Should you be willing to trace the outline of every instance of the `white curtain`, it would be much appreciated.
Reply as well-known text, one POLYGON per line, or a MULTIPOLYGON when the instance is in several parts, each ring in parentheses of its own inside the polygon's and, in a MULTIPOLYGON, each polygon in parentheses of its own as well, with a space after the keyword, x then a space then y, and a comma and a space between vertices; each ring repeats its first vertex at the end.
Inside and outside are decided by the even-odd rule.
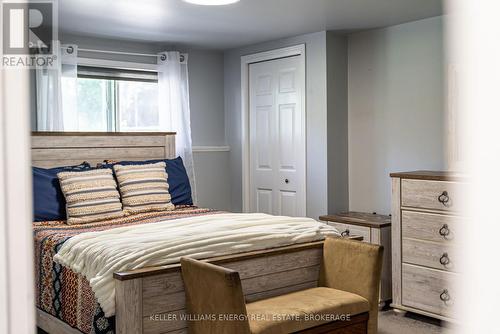
POLYGON ((57 41, 54 45, 56 57, 54 65, 49 68, 45 67, 36 67, 37 118, 37 131, 78 131, 77 102, 77 45, 60 45, 57 41))
POLYGON ((176 51, 164 52, 158 55, 158 73, 159 105, 159 113, 160 125, 167 131, 173 131, 177 133, 176 138, 176 151, 178 155, 182 157, 189 177, 192 191, 193 200, 196 204, 196 195, 194 165, 193 160, 190 116, 189 93, 188 70, 188 59, 187 54, 182 54, 176 51))

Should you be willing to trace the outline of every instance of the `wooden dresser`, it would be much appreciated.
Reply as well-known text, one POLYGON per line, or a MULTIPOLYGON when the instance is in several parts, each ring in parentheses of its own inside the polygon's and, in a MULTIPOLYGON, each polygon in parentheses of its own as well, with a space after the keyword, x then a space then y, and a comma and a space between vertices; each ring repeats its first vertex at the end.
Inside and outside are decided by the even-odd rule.
POLYGON ((361 236, 363 242, 376 244, 384 246, 383 264, 381 278, 379 305, 382 308, 391 298, 391 257, 391 220, 389 216, 369 213, 353 212, 344 212, 331 215, 320 216, 319 219, 326 222, 328 224, 337 228, 343 237, 361 236))
POLYGON ((462 214, 464 206, 460 202, 460 195, 466 185, 464 178, 447 172, 415 171, 416 172, 391 173, 392 183, 392 291, 393 302, 391 306, 398 310, 409 311, 448 321, 453 321, 453 306, 457 304, 456 299, 456 283, 458 279, 457 259, 455 249, 460 227, 463 219, 462 214))

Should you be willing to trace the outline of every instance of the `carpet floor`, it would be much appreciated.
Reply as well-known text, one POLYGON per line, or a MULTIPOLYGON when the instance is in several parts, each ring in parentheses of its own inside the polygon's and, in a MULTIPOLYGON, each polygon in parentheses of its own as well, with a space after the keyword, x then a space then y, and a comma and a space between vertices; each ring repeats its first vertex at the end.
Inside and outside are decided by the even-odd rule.
POLYGON ((406 315, 402 316, 395 314, 392 309, 379 312, 378 334, 451 334, 454 332, 453 327, 450 327, 447 323, 427 317, 411 313, 407 313, 406 315))

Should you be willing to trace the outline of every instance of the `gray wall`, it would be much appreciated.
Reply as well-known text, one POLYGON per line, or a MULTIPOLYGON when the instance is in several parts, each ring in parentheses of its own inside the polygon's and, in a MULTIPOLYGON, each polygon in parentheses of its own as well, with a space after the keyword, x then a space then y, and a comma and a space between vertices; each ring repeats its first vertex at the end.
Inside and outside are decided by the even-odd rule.
POLYGON ((328 152, 328 213, 333 213, 348 210, 349 206, 348 167, 348 95, 347 90, 348 86, 347 63, 348 65, 347 50, 347 37, 337 35, 331 32, 327 32, 327 123, 328 129, 326 141, 328 152))
POLYGON ((230 181, 228 175, 230 174, 229 167, 229 152, 196 152, 194 156, 198 202, 198 205, 202 207, 211 208, 228 211, 231 211, 231 196, 230 181))
POLYGON ((225 132, 224 93, 224 61, 222 52, 191 50, 189 51, 189 73, 190 95, 191 121, 193 145, 198 146, 209 146, 226 145, 225 132))
MULTIPOLYGON (((193 50, 184 48, 180 51, 189 52, 189 58, 190 104, 193 146, 226 146, 225 133, 224 94, 224 55, 221 51, 199 50, 193 50)), ((194 155, 197 191, 198 191, 198 205, 212 208, 230 210, 230 189, 227 175, 229 175, 229 152, 195 152, 194 155)), ((152 54, 166 50, 176 50, 176 46, 149 43, 114 40, 80 36, 69 34, 61 34, 62 43, 75 43, 81 48, 120 51, 152 54)), ((116 55, 88 54, 82 55, 97 58, 139 62, 154 62, 155 58, 116 55)), ((34 102, 37 97, 33 96, 34 102)))
MULTIPOLYGON (((198 50, 188 50, 189 56, 189 71, 191 122, 193 146, 222 146, 227 145, 225 135, 224 92, 224 60, 222 52, 198 50)), ((195 152, 194 157, 198 202, 199 206, 231 211, 230 181, 228 177, 230 173, 229 166, 229 152, 195 152)))
POLYGON ((445 169, 444 138, 443 43, 443 22, 441 16, 382 29, 353 34, 349 36, 348 94, 349 98, 349 197, 351 210, 385 213, 390 213, 390 172, 420 169, 445 169))

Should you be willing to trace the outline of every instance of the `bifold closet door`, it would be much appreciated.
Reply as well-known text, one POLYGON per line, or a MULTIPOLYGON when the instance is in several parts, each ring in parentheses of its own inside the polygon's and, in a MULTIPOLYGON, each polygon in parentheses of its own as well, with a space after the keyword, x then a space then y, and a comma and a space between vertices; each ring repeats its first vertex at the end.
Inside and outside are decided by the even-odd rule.
POLYGON ((250 207, 252 212, 261 212, 277 215, 306 216, 305 163, 305 111, 302 106, 304 92, 302 91, 304 76, 300 67, 300 60, 298 56, 284 58, 251 64, 249 68, 249 105, 250 159, 250 207))

